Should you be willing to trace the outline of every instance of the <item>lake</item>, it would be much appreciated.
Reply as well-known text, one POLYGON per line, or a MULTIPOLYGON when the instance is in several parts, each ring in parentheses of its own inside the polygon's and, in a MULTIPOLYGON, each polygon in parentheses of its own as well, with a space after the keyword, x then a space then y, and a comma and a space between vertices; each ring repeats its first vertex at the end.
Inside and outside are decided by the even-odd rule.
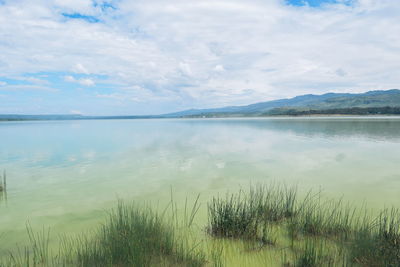
POLYGON ((166 206, 172 192, 178 202, 187 197, 193 199, 200 192, 203 203, 213 195, 236 191, 256 183, 277 183, 296 184, 303 192, 312 189, 321 190, 329 197, 341 197, 358 205, 365 203, 373 209, 392 205, 399 206, 400 186, 400 118, 396 117, 313 117, 309 118, 214 119, 97 120, 77 121, 50 121, 0 122, 0 170, 7 171, 7 199, 2 195, 0 201, 0 240, 2 245, 0 254, 26 239, 26 222, 30 223, 34 229, 50 226, 52 233, 77 233, 91 229, 104 218, 106 209, 115 206, 117 199, 148 201, 166 206))

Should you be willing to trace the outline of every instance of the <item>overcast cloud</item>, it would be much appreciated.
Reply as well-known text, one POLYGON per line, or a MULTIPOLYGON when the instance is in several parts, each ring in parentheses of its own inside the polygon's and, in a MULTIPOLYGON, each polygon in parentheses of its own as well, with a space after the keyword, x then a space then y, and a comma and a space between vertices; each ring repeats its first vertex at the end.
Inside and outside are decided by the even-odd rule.
POLYGON ((79 0, 0 0, 0 89, 1 113, 73 113, 113 115, 118 114, 158 114, 190 108, 202 108, 246 104, 309 93, 318 94, 329 92, 362 92, 370 90, 400 88, 400 2, 396 0, 379 0, 340 1, 315 7, 290 5, 282 0, 139 0, 101 1, 79 0))

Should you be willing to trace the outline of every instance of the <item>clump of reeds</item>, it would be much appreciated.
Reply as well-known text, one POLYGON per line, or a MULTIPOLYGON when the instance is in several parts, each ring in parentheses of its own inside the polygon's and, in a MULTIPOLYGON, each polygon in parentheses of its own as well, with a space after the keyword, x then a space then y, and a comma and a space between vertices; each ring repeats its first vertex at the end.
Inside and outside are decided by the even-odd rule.
POLYGON ((317 267, 322 266, 324 256, 323 256, 321 248, 316 246, 315 242, 307 241, 305 245, 305 249, 299 253, 296 254, 294 266, 297 267, 317 267))
POLYGON ((337 201, 322 199, 320 192, 314 195, 309 192, 301 201, 297 197, 296 187, 289 188, 283 187, 264 187, 252 187, 247 194, 241 191, 237 194, 233 194, 226 198, 215 198, 208 204, 209 220, 208 230, 211 235, 217 237, 228 237, 246 239, 255 239, 267 243, 271 238, 271 225, 282 226, 286 228, 291 242, 289 247, 295 252, 295 263, 287 266, 332 266, 339 263, 343 266, 350 266, 354 264, 365 266, 400 266, 400 211, 396 209, 382 211, 375 220, 371 220, 367 213, 360 217, 359 210, 349 205, 344 205, 341 199, 337 201), (316 247, 314 243, 306 241, 306 246, 298 252, 294 245, 294 240, 299 239, 300 244, 311 238, 315 240, 329 240, 328 250, 337 249, 341 252, 335 254, 332 258, 322 256, 322 249, 316 247), (298 237, 303 237, 302 241, 298 237))
POLYGON ((366 266, 400 266, 400 210, 392 208, 391 210, 386 209, 382 211, 376 219, 372 222, 364 221, 355 231, 349 247, 350 261, 366 266))
POLYGON ((250 188, 249 199, 253 202, 257 203, 258 211, 263 220, 271 222, 279 222, 286 219, 296 216, 298 207, 297 206, 297 186, 290 187, 277 185, 263 186, 258 185, 250 188))
MULTIPOLYGON (((203 266, 207 264, 205 252, 197 247, 198 243, 191 242, 185 235, 179 235, 172 222, 149 208, 126 204, 119 202, 117 208, 111 211, 107 221, 92 235, 85 234, 75 238, 65 236, 61 239, 59 253, 55 255, 49 253, 49 232, 43 231, 36 235, 29 225, 28 229, 30 244, 22 250, 18 249, 17 253, 10 254, 9 257, 0 261, 0 267, 63 266, 83 266, 87 267, 94 266, 98 267, 105 266, 136 266, 140 267, 153 266, 203 266)), ((216 253, 211 260, 219 260, 216 253)), ((194 217, 193 211, 189 219, 194 217)), ((193 209, 197 209, 197 202, 193 209)))
POLYGON ((223 255, 223 248, 221 247, 213 247, 210 254, 211 254, 211 258, 213 265, 211 266, 216 267, 222 267, 226 264, 224 264, 223 255))
POLYGON ((209 222, 208 231, 212 236, 219 237, 250 239, 256 239, 266 244, 274 243, 271 232, 272 224, 278 224, 291 218, 297 217, 300 209, 297 200, 297 188, 293 187, 279 186, 274 185, 270 186, 259 186, 251 187, 248 193, 241 191, 237 194, 233 194, 224 198, 213 198, 208 205, 209 222))
POLYGON ((249 193, 241 191, 237 194, 233 194, 229 195, 225 198, 213 198, 208 205, 208 219, 209 217, 208 231, 211 235, 217 237, 236 238, 259 241, 264 245, 268 244, 270 245, 275 243, 272 231, 272 224, 275 224, 297 215, 298 209, 296 200, 297 196, 297 191, 296 187, 277 186, 273 185, 268 187, 262 186, 251 187, 249 193))
MULTIPOLYGON (((358 210, 348 205, 343 205, 342 201, 323 200, 319 192, 313 195, 310 191, 304 198, 299 199, 297 195, 297 187, 274 186, 261 186, 251 187, 249 192, 240 191, 236 194, 227 195, 225 198, 215 197, 208 204, 208 233, 214 237, 246 239, 245 245, 249 244, 252 250, 276 243, 276 230, 281 232, 286 230, 292 243, 284 248, 283 266, 374 266, 400 266, 400 209, 385 209, 374 220, 366 213, 361 217, 358 210)), ((116 209, 111 211, 107 220, 93 236, 83 235, 79 238, 62 238, 59 254, 53 256, 49 251, 49 235, 47 230, 35 235, 28 225, 29 245, 0 262, 0 267, 41 266, 181 266, 222 266, 224 262, 222 258, 222 249, 213 249, 207 262, 204 250, 200 249, 199 244, 185 237, 186 232, 195 222, 195 217, 200 207, 198 195, 192 208, 188 207, 187 198, 184 204, 183 220, 178 215, 178 209, 171 196, 171 217, 168 221, 166 209, 161 215, 149 208, 119 203, 116 209)))
POLYGON ((343 266, 341 267, 347 266, 345 262, 335 259, 335 255, 332 255, 332 250, 326 249, 328 248, 325 243, 317 239, 307 239, 303 244, 302 250, 295 251, 293 264, 286 260, 283 265, 289 267, 291 266, 296 267, 324 267, 343 266))
POLYGON ((349 206, 344 206, 341 200, 337 201, 332 201, 322 202, 319 197, 315 199, 310 198, 310 194, 303 202, 296 217, 294 217, 290 224, 291 231, 306 235, 327 237, 331 237, 347 239, 351 232, 354 225, 356 209, 349 206))
POLYGON ((208 230, 211 235, 218 237, 223 237, 240 238, 251 239, 256 238, 260 230, 260 226, 259 222, 260 220, 259 207, 260 203, 257 203, 239 193, 238 195, 232 195, 226 199, 214 198, 212 200, 208 205, 209 219, 209 225, 208 230))
POLYGON ((6 192, 7 190, 6 176, 6 172, 4 171, 2 176, 0 176, 0 193, 6 192))
POLYGON ((27 227, 27 231, 29 239, 29 245, 22 248, 18 248, 14 253, 10 252, 9 257, 0 262, 1 267, 14 267, 47 266, 58 266, 59 264, 56 258, 52 258, 50 254, 49 248, 50 230, 43 229, 42 231, 37 233, 33 232, 32 228, 28 222, 27 227))
POLYGON ((263 208, 263 204, 262 200, 254 195, 247 196, 240 193, 237 195, 232 195, 224 199, 214 197, 208 206, 209 217, 208 233, 215 237, 238 238, 248 240, 256 241, 263 246, 266 245, 273 245, 275 242, 272 226, 264 217, 265 213, 263 208))
POLYGON ((205 264, 205 258, 204 254, 192 248, 178 240, 173 227, 165 222, 160 216, 148 209, 140 209, 134 206, 129 206, 119 203, 118 208, 111 213, 107 222, 101 228, 98 234, 92 239, 85 239, 78 242, 76 251, 77 259, 77 263, 81 266, 150 266, 163 262, 167 262, 171 264, 186 266, 201 266, 205 264))
POLYGON ((307 238, 300 243, 295 249, 287 250, 288 248, 283 249, 281 253, 281 260, 282 266, 287 267, 334 267, 339 266, 344 267, 349 266, 353 266, 353 264, 349 264, 345 255, 340 247, 338 247, 330 241, 313 237, 311 238, 307 238))
POLYGON ((4 199, 3 198, 7 201, 7 185, 6 176, 6 172, 4 171, 2 176, 0 173, 0 201, 4 199))

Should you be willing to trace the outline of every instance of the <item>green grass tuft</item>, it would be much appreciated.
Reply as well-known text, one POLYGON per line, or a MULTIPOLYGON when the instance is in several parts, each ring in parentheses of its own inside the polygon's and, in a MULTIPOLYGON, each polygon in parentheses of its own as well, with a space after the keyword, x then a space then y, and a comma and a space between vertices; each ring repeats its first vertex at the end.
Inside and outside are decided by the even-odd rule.
POLYGON ((120 202, 118 208, 112 211, 109 217, 108 222, 101 227, 101 229, 94 239, 81 241, 76 251, 78 264, 82 266, 150 266, 163 262, 167 262, 184 266, 202 266, 205 262, 205 256, 188 245, 178 240, 173 227, 165 222, 160 216, 148 209, 140 209, 134 206, 127 206, 120 202))
POLYGON ((394 208, 389 210, 387 209, 383 210, 373 222, 363 224, 356 230, 349 246, 350 261, 366 266, 400 266, 400 214, 399 210, 394 208))

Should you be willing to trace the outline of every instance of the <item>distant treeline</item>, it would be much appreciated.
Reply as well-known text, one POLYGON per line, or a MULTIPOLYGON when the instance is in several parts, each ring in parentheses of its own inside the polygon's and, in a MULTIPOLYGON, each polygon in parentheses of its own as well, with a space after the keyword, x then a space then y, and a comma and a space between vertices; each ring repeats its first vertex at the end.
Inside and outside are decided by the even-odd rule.
POLYGON ((400 115, 400 107, 369 107, 365 108, 357 107, 353 107, 351 108, 344 108, 326 109, 318 110, 312 109, 308 110, 286 109, 274 109, 262 115, 287 115, 291 116, 314 115, 400 115))
POLYGON ((304 110, 293 108, 289 108, 276 108, 262 114, 258 113, 228 113, 224 112, 219 113, 217 112, 203 113, 194 115, 182 116, 182 118, 215 118, 238 117, 253 117, 276 116, 299 116, 322 115, 400 115, 400 107, 369 107, 365 108, 359 107, 345 108, 323 109, 314 109, 304 110))
POLYGON ((0 115, 0 121, 29 121, 52 120, 101 120, 105 119, 109 120, 124 119, 138 119, 157 118, 161 118, 161 116, 154 116, 150 115, 146 116, 147 115, 139 116, 93 116, 71 115, 20 115, 10 114, 6 114, 4 115, 0 115))
POLYGON ((144 119, 167 118, 218 118, 241 117, 253 117, 276 116, 299 116, 322 115, 400 115, 400 107, 359 107, 345 108, 323 109, 316 109, 292 108, 288 107, 272 109, 265 113, 249 112, 206 112, 197 114, 182 116, 151 115, 147 116, 146 115, 140 116, 93 116, 71 115, 0 115, 0 121, 16 121, 39 120, 94 120, 105 119, 109 120, 118 119, 144 119))

